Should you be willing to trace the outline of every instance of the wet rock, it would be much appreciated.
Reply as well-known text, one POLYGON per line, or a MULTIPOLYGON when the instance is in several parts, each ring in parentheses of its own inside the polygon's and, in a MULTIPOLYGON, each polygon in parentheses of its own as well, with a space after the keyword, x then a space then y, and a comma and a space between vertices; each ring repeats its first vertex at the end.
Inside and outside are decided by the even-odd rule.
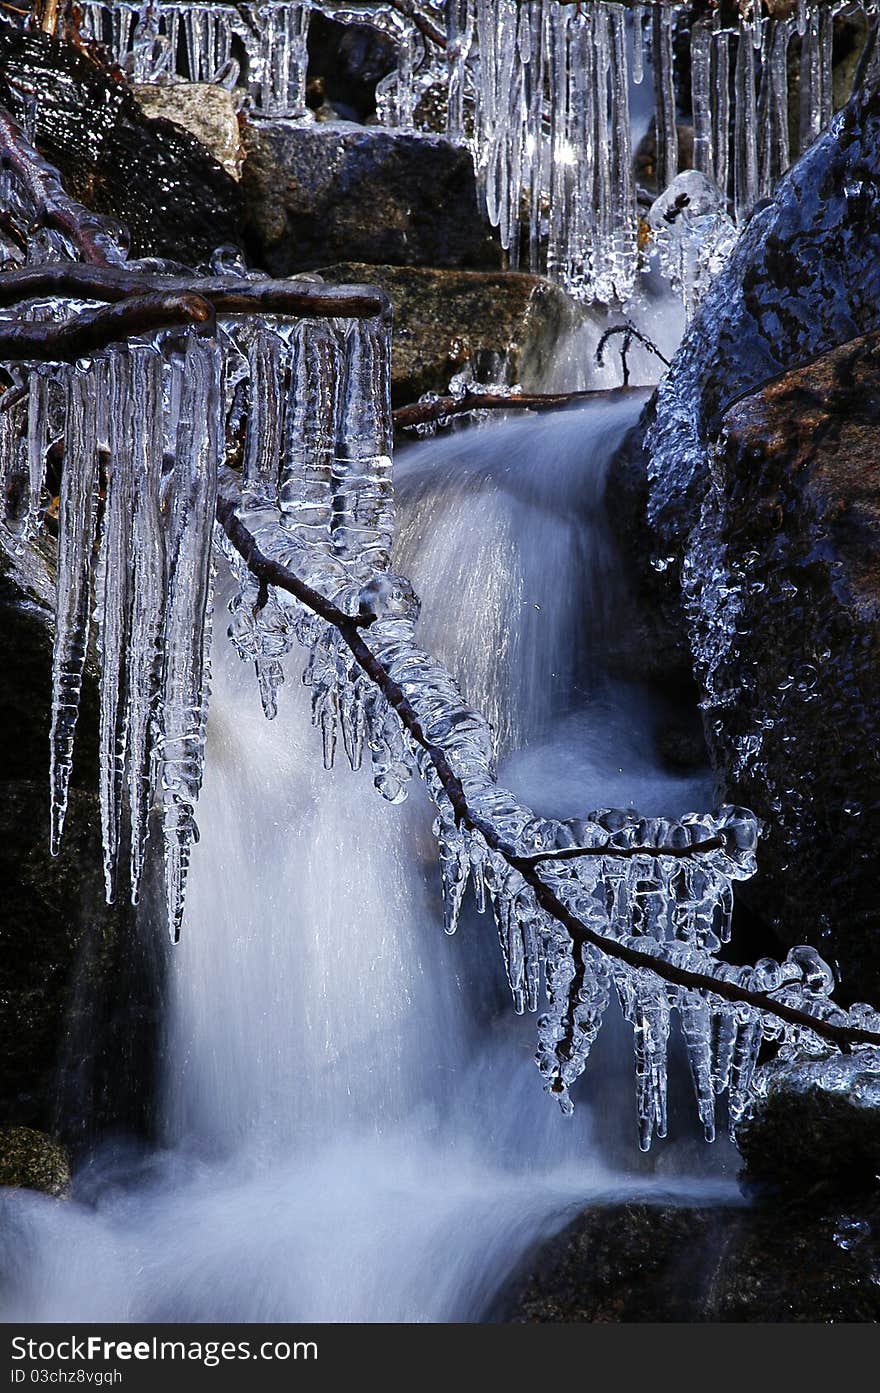
POLYGON ((148 1132, 153 1108, 152 1078, 158 1051, 162 973, 161 938, 145 907, 137 913, 124 904, 108 908, 104 899, 99 806, 94 790, 97 761, 97 700, 93 673, 87 673, 77 734, 71 794, 60 857, 49 856, 48 737, 50 718, 51 625, 46 612, 0 575, 0 645, 13 658, 0 673, 0 874, 4 903, 0 953, 0 1114, 6 1122, 49 1130, 77 1144, 107 1125, 148 1132))
POLYGON ((246 208, 246 228, 251 260, 276 276, 345 260, 405 266, 460 267, 498 267, 503 255, 478 204, 472 160, 467 150, 443 139, 350 124, 329 122, 304 125, 269 120, 246 124, 243 135, 246 157, 242 179, 246 208))
POLYGON ((130 229, 132 254, 163 256, 196 265, 205 262, 217 245, 241 245, 239 186, 196 138, 166 119, 150 119, 142 111, 129 87, 78 48, 35 32, 26 34, 0 21, 0 102, 31 134, 40 152, 59 170, 69 193, 94 211, 118 219, 130 229))
POLYGON ((726 414, 714 469, 717 488, 711 526, 735 596, 735 617, 728 625, 721 610, 705 633, 716 656, 706 723, 713 760, 723 779, 725 799, 751 807, 767 823, 759 850, 759 876, 741 888, 788 946, 809 939, 839 969, 845 997, 880 1001, 880 902, 877 891, 880 863, 875 826, 880 804, 880 332, 852 341, 742 399, 726 414))
POLYGON ((0 1129, 0 1186, 32 1189, 57 1197, 66 1194, 70 1181, 70 1168, 66 1150, 45 1133, 31 1128, 18 1126, 0 1129))
POLYGON ((535 1255, 508 1317, 512 1323, 739 1322, 876 1322, 880 1317, 880 1203, 875 1194, 844 1210, 834 1204, 745 1208, 729 1206, 676 1207, 635 1203, 588 1209, 563 1233, 535 1255))
POLYGON ((835 1055, 822 1060, 803 1055, 773 1061, 759 1069, 747 1114, 737 1130, 737 1142, 745 1163, 745 1177, 751 1185, 765 1185, 789 1193, 811 1196, 826 1192, 838 1198, 871 1191, 880 1172, 880 1054, 861 1050, 849 1055, 835 1055))
POLYGON ((734 401, 779 374, 880 325, 880 92, 870 87, 858 92, 777 186, 773 200, 757 206, 727 266, 715 279, 684 339, 649 415, 658 425, 651 442, 653 481, 650 510, 660 547, 679 551, 697 522, 708 479, 708 446, 717 434, 723 414, 734 401))
POLYGON ((415 401, 424 391, 445 391, 453 374, 472 363, 477 380, 520 382, 525 390, 537 390, 551 360, 556 341, 571 325, 575 308, 563 291, 544 279, 524 273, 445 270, 383 266, 348 262, 321 268, 320 274, 329 283, 364 282, 376 285, 391 297, 394 315, 392 351, 392 396, 395 406, 415 401))
POLYGON ((244 153, 240 140, 236 98, 232 93, 221 87, 205 83, 176 83, 167 85, 149 84, 134 86, 133 91, 139 107, 150 119, 163 118, 188 132, 197 139, 232 178, 239 180, 244 153))

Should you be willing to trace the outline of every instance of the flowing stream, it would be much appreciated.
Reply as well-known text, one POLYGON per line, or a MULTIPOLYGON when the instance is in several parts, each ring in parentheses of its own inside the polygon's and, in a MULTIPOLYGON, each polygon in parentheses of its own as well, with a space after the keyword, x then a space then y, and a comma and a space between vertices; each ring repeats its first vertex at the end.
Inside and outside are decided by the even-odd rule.
MULTIPOLYGON (((272 724, 262 716, 256 682, 225 641, 223 605, 218 606, 207 766, 183 939, 172 956, 163 1106, 166 1144, 159 1152, 110 1148, 83 1166, 68 1202, 18 1192, 3 1197, 0 1308, 6 1320, 437 1321, 499 1317, 499 1295, 536 1242, 559 1228, 584 1204, 638 1193, 679 1201, 733 1196, 735 1161, 724 1147, 703 1148, 685 1100, 670 1137, 647 1162, 636 1153, 630 1052, 602 1039, 570 1120, 544 1094, 533 1061, 534 1022, 512 1016, 493 924, 468 907, 456 938, 444 936, 427 798, 415 780, 409 802, 390 808, 373 793, 369 778, 341 766, 326 774, 293 663, 272 724)), ((650 695, 609 678, 602 658, 621 615, 617 558, 604 515, 603 488, 608 458, 641 407, 641 398, 626 397, 547 417, 513 419, 411 446, 398 461, 399 563, 423 597, 423 641, 459 675, 469 699, 497 724, 504 780, 544 813, 573 816, 595 806, 637 804, 645 814, 680 811, 712 801, 705 783, 664 773, 653 748, 659 712, 650 695)))

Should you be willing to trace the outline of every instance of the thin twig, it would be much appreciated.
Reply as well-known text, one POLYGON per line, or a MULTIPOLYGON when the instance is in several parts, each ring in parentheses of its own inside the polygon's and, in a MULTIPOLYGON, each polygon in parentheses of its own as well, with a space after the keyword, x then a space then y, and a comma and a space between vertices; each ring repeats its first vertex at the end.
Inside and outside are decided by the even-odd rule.
MULTIPOLYGON (((534 859, 516 853, 498 834, 493 826, 471 810, 461 783, 442 748, 427 739, 415 711, 404 692, 362 638, 356 621, 299 579, 294 572, 265 556, 259 549, 254 538, 237 515, 235 501, 221 494, 217 504, 217 518, 233 547, 239 552, 253 575, 285 590, 338 630, 362 671, 376 684, 416 744, 427 753, 453 809, 458 824, 481 834, 489 848, 501 855, 532 889, 539 907, 565 927, 577 948, 589 945, 635 969, 646 971, 672 984, 745 1005, 809 1031, 848 1052, 856 1044, 880 1045, 880 1034, 855 1027, 835 1025, 789 1005, 773 1001, 767 993, 752 991, 730 981, 695 972, 601 935, 577 918, 541 877, 534 859)), ((666 855, 665 850, 653 850, 656 857, 666 855)), ((617 856, 611 848, 606 854, 617 856)))
POLYGON ((649 337, 630 323, 609 327, 602 335, 597 345, 595 356, 597 365, 603 365, 605 347, 612 337, 623 335, 623 342, 620 353, 625 387, 629 380, 629 372, 627 357, 633 337, 642 344, 646 349, 660 360, 666 367, 670 367, 670 362, 649 337))

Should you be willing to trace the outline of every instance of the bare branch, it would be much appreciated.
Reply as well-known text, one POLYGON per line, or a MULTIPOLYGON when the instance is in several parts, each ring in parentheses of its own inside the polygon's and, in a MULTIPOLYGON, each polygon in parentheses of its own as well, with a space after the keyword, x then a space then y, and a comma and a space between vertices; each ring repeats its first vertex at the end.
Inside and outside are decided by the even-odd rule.
POLYGON ((9 306, 26 300, 48 296, 66 296, 114 302, 133 296, 168 292, 193 294, 209 302, 218 313, 274 313, 300 317, 370 318, 391 313, 389 298, 382 291, 366 286, 351 285, 334 287, 306 281, 268 279, 257 281, 236 277, 167 276, 119 267, 61 263, 10 271, 0 278, 0 306, 9 306))
POLYGON ((480 410, 527 409, 540 411, 555 409, 583 401, 607 398, 612 394, 636 393, 640 388, 618 388, 607 390, 588 390, 565 393, 515 393, 507 394, 477 391, 469 392, 463 397, 444 396, 431 401, 415 402, 394 410, 392 415, 395 428, 410 429, 480 410))
MULTIPOLYGON (((880 1034, 859 1028, 835 1025, 796 1008, 774 1001, 768 993, 752 991, 732 982, 692 971, 599 934, 576 917, 541 877, 535 858, 521 856, 499 836, 494 827, 470 809, 462 784, 441 748, 427 739, 413 707, 397 682, 364 642, 356 621, 299 579, 292 571, 263 555, 254 538, 237 515, 235 500, 219 495, 216 515, 228 538, 258 580, 281 587, 337 629, 361 669, 376 684, 414 741, 427 753, 453 809, 459 825, 480 833, 490 848, 502 856, 532 888, 538 905, 565 928, 576 946, 589 945, 635 969, 644 970, 672 984, 745 1005, 807 1030, 847 1051, 857 1044, 880 1045, 880 1034)), ((665 856, 666 850, 651 849, 654 856, 665 856)), ((617 856, 616 849, 605 854, 617 856)))
POLYGON ((0 324, 0 360, 48 361, 71 362, 129 337, 179 326, 197 326, 211 333, 214 326, 214 310, 208 302, 197 295, 167 292, 132 297, 120 303, 84 312, 67 321, 29 322, 0 324))

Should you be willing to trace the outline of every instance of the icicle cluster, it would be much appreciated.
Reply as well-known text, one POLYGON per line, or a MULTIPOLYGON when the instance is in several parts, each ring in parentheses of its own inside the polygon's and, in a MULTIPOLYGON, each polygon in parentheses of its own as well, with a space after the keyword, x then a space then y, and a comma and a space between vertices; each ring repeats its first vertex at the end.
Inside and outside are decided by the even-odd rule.
POLYGON ((196 836, 194 812, 200 786, 205 725, 212 579, 211 546, 219 452, 218 423, 219 355, 215 343, 188 335, 132 342, 71 367, 38 368, 30 372, 27 395, 3 413, 2 470, 7 501, 11 474, 27 461, 27 501, 18 530, 20 542, 35 535, 55 483, 46 479, 53 448, 63 447, 60 474, 50 756, 52 853, 59 852, 66 811, 80 698, 90 639, 93 635, 99 659, 100 800, 107 899, 115 899, 121 857, 128 842, 130 897, 137 902, 151 812, 157 810, 163 832, 168 914, 174 938, 180 929, 190 848, 196 836))
MULTIPOLYGON (((442 96, 449 138, 470 143, 489 215, 513 264, 545 271, 579 299, 626 303, 635 292, 646 257, 640 252, 631 109, 648 85, 652 86, 653 178, 660 196, 680 174, 679 105, 689 65, 694 168, 715 190, 718 218, 689 226, 687 257, 696 268, 684 278, 672 271, 690 313, 701 287, 731 245, 729 214, 740 227, 757 202, 826 124, 832 112, 832 49, 835 14, 854 9, 842 0, 801 0, 790 17, 778 17, 755 6, 732 27, 721 23, 720 12, 691 24, 688 8, 659 0, 633 5, 587 0, 577 6, 550 0, 442 0, 419 9, 445 38, 446 50, 426 39, 410 18, 385 3, 350 8, 336 0, 276 0, 228 5, 169 0, 84 0, 84 32, 103 41, 138 82, 184 79, 245 87, 252 108, 262 115, 306 118, 307 31, 313 9, 344 23, 370 23, 394 38, 399 62, 377 88, 378 119, 388 127, 434 129, 436 104, 421 100, 431 89, 442 96), (800 106, 794 126, 789 114, 789 80, 796 71, 800 106)), ((668 272, 670 256, 661 245, 661 266, 668 272)))
POLYGON ((243 4, 184 3, 125 0, 83 0, 83 35, 106 46, 135 83, 153 83, 181 78, 193 82, 217 84, 231 89, 243 84, 254 107, 268 116, 300 116, 306 112, 307 35, 311 6, 307 0, 266 0, 243 4))

